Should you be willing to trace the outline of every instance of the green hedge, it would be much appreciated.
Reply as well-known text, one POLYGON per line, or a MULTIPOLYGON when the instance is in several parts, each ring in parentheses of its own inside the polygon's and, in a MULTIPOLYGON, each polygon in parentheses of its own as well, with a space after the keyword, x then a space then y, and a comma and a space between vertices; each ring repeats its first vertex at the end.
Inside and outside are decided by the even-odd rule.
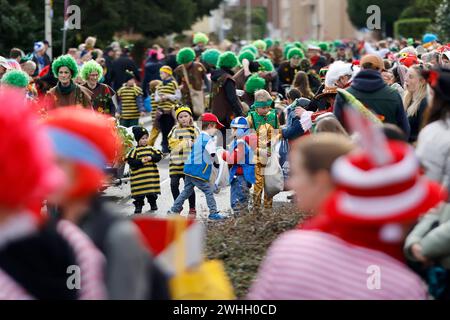
POLYGON ((411 18, 405 19, 397 20, 394 25, 394 33, 396 38, 404 37, 407 38, 411 37, 417 39, 421 38, 431 24, 432 20, 428 18, 411 18))

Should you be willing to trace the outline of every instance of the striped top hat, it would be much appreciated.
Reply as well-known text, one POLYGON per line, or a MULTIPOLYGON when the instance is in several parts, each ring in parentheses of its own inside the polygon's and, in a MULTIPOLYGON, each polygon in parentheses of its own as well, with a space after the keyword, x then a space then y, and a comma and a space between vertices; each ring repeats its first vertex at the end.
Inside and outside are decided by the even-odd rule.
POLYGON ((411 147, 405 143, 397 141, 388 141, 386 147, 392 158, 386 163, 382 164, 375 162, 369 152, 362 151, 339 158, 332 167, 332 173, 337 189, 325 204, 325 210, 334 219, 349 223, 360 224, 372 224, 381 225, 389 223, 398 223, 414 221, 420 216, 446 199, 446 195, 442 188, 439 184, 430 181, 420 174, 419 163, 411 147))

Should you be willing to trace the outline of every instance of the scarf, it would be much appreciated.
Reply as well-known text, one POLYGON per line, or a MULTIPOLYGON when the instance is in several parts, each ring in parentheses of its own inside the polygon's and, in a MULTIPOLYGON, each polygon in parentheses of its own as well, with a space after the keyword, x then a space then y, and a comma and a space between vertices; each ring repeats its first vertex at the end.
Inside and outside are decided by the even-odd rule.
POLYGON ((63 86, 59 81, 58 84, 58 89, 62 95, 66 95, 70 94, 74 89, 75 91, 76 85, 72 82, 74 81, 71 81, 69 86, 63 86))

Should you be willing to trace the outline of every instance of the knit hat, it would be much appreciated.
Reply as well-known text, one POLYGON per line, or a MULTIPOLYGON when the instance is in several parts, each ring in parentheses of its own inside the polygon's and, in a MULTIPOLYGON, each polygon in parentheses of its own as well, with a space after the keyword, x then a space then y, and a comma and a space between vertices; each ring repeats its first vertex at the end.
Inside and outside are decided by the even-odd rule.
POLYGON ((90 196, 96 193, 103 183, 105 179, 104 169, 108 165, 110 165, 120 156, 122 143, 117 133, 114 122, 110 117, 87 109, 67 106, 69 107, 60 108, 49 111, 47 119, 45 121, 46 127, 53 144, 55 152, 58 156, 72 162, 75 168, 74 178, 75 180, 67 193, 67 197, 72 198, 81 198, 90 196))
POLYGON ((195 52, 192 48, 186 47, 184 48, 183 48, 177 53, 176 60, 178 64, 186 64, 191 62, 195 60, 196 54, 195 56, 195 52))
POLYGON ((247 49, 240 52, 239 55, 238 59, 241 64, 243 60, 246 59, 250 62, 254 61, 256 58, 255 54, 251 51, 251 50, 247 49))
POLYGON ((21 88, 25 88, 28 84, 30 80, 29 76, 24 71, 18 70, 10 70, 2 77, 1 82, 3 84, 15 87, 21 88))
POLYGON ((146 128, 139 126, 133 126, 132 129, 132 131, 136 141, 139 142, 139 141, 144 135, 148 135, 149 134, 146 128))
POLYGON ((124 80, 127 81, 128 81, 135 78, 135 76, 133 72, 129 70, 127 70, 126 69, 125 74, 124 80))
POLYGON ((81 74, 81 78, 85 81, 89 80, 88 79, 90 74, 96 72, 98 75, 98 79, 101 79, 103 75, 103 69, 101 65, 94 60, 89 60, 89 61, 83 64, 80 74, 81 74))
POLYGON ((294 57, 296 57, 302 59, 304 58, 304 54, 302 50, 298 48, 294 47, 289 50, 287 54, 287 59, 289 60, 294 57))
POLYGON ((218 59, 221 53, 219 50, 215 49, 208 49, 204 51, 201 56, 201 61, 207 64, 212 66, 216 66, 217 64, 218 59))
POLYGON ((265 58, 261 58, 257 60, 260 66, 259 70, 262 71, 266 72, 270 72, 274 71, 274 67, 272 61, 269 59, 265 58))
POLYGON ((450 102, 450 70, 446 68, 440 68, 429 70, 424 70, 422 73, 423 76, 434 90, 436 94, 444 100, 450 102))
POLYGON ((229 68, 231 69, 237 66, 239 62, 238 63, 238 59, 234 53, 230 51, 226 51, 219 56, 217 66, 219 68, 229 68))
POLYGON ((252 44, 248 44, 250 45, 247 45, 241 48, 241 52, 246 50, 249 49, 255 56, 258 55, 258 49, 252 44))
POLYGON ((266 80, 258 75, 256 73, 248 78, 245 84, 245 91, 250 94, 252 94, 256 91, 262 89, 264 89, 266 84, 266 80))
POLYGON ((78 75, 79 69, 78 71, 78 66, 74 58, 70 55, 63 55, 59 57, 52 63, 52 71, 56 79, 57 77, 58 79, 58 72, 60 68, 64 66, 68 68, 71 72, 72 76, 72 78, 76 78, 78 75))
POLYGON ((165 65, 160 68, 160 72, 164 72, 169 75, 172 76, 173 72, 171 67, 167 65, 165 65))
POLYGON ((338 221, 344 221, 356 224, 381 224, 400 222, 412 222, 442 201, 445 201, 446 197, 438 184, 430 181, 420 174, 419 163, 414 154, 413 149, 404 143, 390 140, 387 144, 387 154, 392 158, 385 165, 376 165, 370 155, 365 152, 354 153, 336 160, 332 168, 332 173, 337 189, 325 205, 330 216, 338 221))
POLYGON ((198 32, 194 34, 193 41, 194 44, 202 43, 206 45, 209 41, 209 40, 208 36, 204 33, 200 32, 198 32))
POLYGON ((2 170, 1 174, 3 182, 0 186, 0 207, 15 209, 20 209, 41 202, 54 190, 59 187, 64 180, 64 175, 55 164, 51 142, 35 113, 26 102, 22 91, 9 87, 4 87, 0 92, 0 146, 0 166, 2 170))
POLYGON ((192 113, 191 109, 187 106, 184 106, 177 108, 175 112, 176 118, 177 119, 178 119, 178 115, 182 112, 186 112, 190 114, 192 117, 192 113))
POLYGON ((258 49, 265 51, 267 49, 267 45, 265 41, 261 40, 257 40, 253 42, 253 45, 258 49))

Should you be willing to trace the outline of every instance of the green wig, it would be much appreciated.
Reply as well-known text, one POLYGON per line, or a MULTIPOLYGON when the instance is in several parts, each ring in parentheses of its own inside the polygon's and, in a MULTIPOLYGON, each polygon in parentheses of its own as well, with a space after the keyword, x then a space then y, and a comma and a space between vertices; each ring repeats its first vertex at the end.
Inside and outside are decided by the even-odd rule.
POLYGON ((270 72, 274 71, 274 67, 272 61, 269 59, 265 58, 261 58, 256 61, 258 62, 260 66, 259 70, 261 71, 270 72))
POLYGON ((247 49, 248 50, 244 50, 239 53, 239 57, 238 58, 240 63, 242 63, 243 60, 246 59, 250 62, 254 61, 256 59, 255 54, 251 51, 247 49))
POLYGON ((208 36, 204 33, 200 32, 196 32, 198 33, 195 33, 193 39, 193 43, 197 45, 199 43, 204 43, 206 45, 209 41, 209 40, 208 36))
POLYGON ((261 40, 257 40, 253 42, 253 45, 258 49, 260 49, 264 51, 267 49, 267 45, 265 41, 261 40))
POLYGON ((264 89, 266 85, 266 80, 258 75, 256 73, 248 78, 245 84, 245 91, 250 94, 253 94, 258 90, 264 89))
POLYGON ((250 45, 247 45, 243 47, 242 46, 241 52, 247 50, 249 50, 254 53, 255 56, 258 55, 258 49, 252 44, 248 44, 250 45))
POLYGON ((230 51, 226 51, 219 56, 217 66, 219 68, 229 68, 231 69, 235 67, 239 64, 238 59, 234 53, 230 51))
POLYGON ((302 50, 296 47, 294 47, 289 50, 287 54, 287 58, 288 60, 295 56, 297 56, 301 58, 302 59, 304 58, 304 54, 302 50))
POLYGON ((284 57, 287 57, 289 50, 295 47, 294 44, 290 43, 286 43, 284 48, 283 53, 284 57))
POLYGON ((329 51, 329 47, 328 43, 324 42, 320 42, 318 45, 318 46, 323 52, 327 52, 329 51))
POLYGON ((98 79, 101 79, 103 75, 103 69, 99 63, 98 64, 95 60, 91 60, 83 64, 80 72, 81 78, 85 81, 87 81, 91 73, 96 72, 98 73, 98 79))
POLYGON ((267 39, 264 39, 265 44, 266 42, 266 48, 270 48, 271 47, 274 45, 274 41, 270 38, 265 38, 267 39))
POLYGON ((11 71, 6 72, 1 80, 2 84, 20 88, 25 88, 29 83, 30 78, 29 77, 24 71, 20 70, 9 70, 11 71))
POLYGON ((186 48, 183 48, 177 53, 176 60, 178 64, 185 64, 194 61, 196 56, 195 52, 192 48, 188 47, 184 47, 186 48))
POLYGON ((201 56, 201 61, 213 66, 216 66, 218 61, 218 59, 221 53, 219 50, 215 49, 208 49, 204 51, 201 56))
POLYGON ((66 54, 59 57, 52 63, 52 71, 56 79, 57 77, 58 79, 58 72, 60 68, 64 66, 68 68, 71 71, 73 80, 74 79, 78 76, 79 69, 78 71, 78 66, 74 58, 70 55, 66 54))

